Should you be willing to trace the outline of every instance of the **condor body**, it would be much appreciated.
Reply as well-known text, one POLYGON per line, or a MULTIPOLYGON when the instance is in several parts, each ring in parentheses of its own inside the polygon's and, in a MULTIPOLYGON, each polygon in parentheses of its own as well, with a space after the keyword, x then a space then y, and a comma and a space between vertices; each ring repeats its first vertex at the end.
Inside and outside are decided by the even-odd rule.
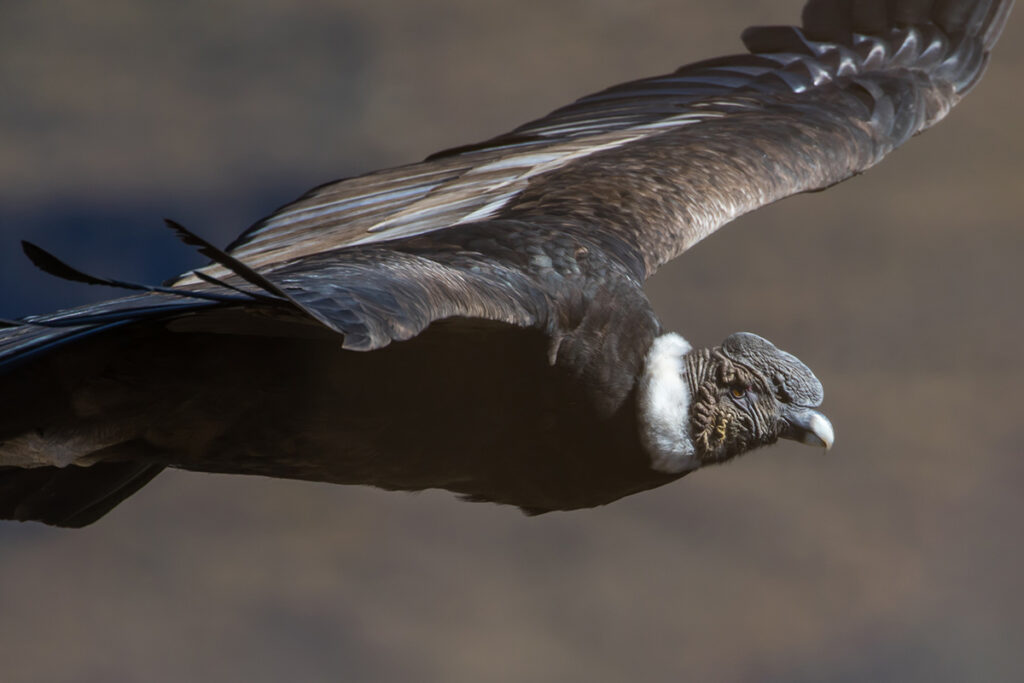
POLYGON ((1006 0, 811 0, 800 27, 754 27, 742 34, 749 52, 688 65, 672 73, 611 87, 490 140, 440 152, 419 163, 325 184, 255 224, 223 252, 175 224, 179 236, 213 261, 165 287, 145 287, 85 275, 31 244, 25 251, 42 269, 67 278, 134 289, 130 296, 77 309, 7 322, 0 335, 0 517, 79 527, 100 517, 167 466, 408 489, 445 488, 469 498, 513 504, 533 513, 601 505, 785 438, 830 447, 835 434, 821 412, 822 386, 803 363, 754 334, 739 333, 712 347, 693 347, 683 336, 663 330, 642 289, 646 277, 740 214, 795 193, 822 189, 871 167, 908 138, 938 122, 978 82, 1013 2, 1006 0))

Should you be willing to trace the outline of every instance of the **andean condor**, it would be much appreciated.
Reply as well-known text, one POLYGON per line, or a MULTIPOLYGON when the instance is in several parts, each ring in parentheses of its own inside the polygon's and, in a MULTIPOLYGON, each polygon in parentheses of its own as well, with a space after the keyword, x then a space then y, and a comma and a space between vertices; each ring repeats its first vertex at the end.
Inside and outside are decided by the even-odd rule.
POLYGON ((412 490, 441 487, 473 500, 513 504, 531 513, 598 506, 785 438, 830 447, 834 429, 819 411, 823 388, 805 364, 755 334, 736 333, 714 348, 692 348, 682 336, 663 330, 641 287, 658 267, 743 213, 795 193, 822 189, 869 168, 906 139, 936 123, 979 81, 1013 0, 810 0, 800 27, 754 27, 742 34, 749 53, 718 58, 603 90, 493 139, 433 154, 426 161, 325 184, 262 220, 222 252, 174 223, 171 227, 213 262, 160 288, 89 277, 29 243, 25 252, 41 269, 66 278, 135 289, 129 297, 2 324, 0 340, 0 517, 76 527, 94 522, 168 466, 201 471, 255 474, 412 490))

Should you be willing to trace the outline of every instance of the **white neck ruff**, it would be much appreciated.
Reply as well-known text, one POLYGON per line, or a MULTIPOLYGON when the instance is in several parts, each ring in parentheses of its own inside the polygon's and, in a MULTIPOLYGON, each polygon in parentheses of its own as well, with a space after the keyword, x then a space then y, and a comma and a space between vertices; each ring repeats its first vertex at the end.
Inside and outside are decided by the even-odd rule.
POLYGON ((680 474, 699 467, 690 429, 690 393, 685 377, 685 368, 683 356, 693 348, 683 337, 675 333, 667 333, 656 338, 648 351, 643 372, 638 384, 637 407, 641 442, 651 458, 651 467, 658 471, 673 474, 680 474))

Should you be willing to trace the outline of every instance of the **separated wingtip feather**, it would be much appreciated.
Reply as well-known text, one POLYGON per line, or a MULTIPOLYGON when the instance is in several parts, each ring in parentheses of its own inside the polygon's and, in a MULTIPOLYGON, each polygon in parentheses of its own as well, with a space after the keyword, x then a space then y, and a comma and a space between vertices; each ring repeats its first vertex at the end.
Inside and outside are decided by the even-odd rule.
POLYGON ((111 281, 89 275, 65 263, 49 252, 26 240, 22 240, 21 243, 23 252, 34 265, 47 274, 63 279, 93 285, 111 285, 111 281))
POLYGON ((47 274, 66 280, 91 285, 98 285, 134 291, 154 292, 165 293, 188 298, 225 302, 233 302, 238 300, 234 297, 216 294, 208 292, 201 292, 140 284, 113 279, 101 278, 90 275, 71 266, 37 245, 26 240, 22 240, 21 244, 24 253, 35 266, 47 274))
POLYGON ((165 224, 174 231, 180 240, 187 245, 196 247, 200 253, 251 284, 279 298, 289 300, 287 294, 267 278, 239 260, 186 228, 172 219, 164 218, 165 224))

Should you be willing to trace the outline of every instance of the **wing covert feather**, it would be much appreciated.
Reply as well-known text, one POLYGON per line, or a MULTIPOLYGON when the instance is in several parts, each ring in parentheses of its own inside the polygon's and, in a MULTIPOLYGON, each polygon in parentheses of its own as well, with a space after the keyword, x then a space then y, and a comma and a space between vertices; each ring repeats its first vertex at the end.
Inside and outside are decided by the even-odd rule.
MULTIPOLYGON (((256 269, 269 270, 301 257, 346 246, 386 242, 480 220, 523 214, 524 195, 536 196, 568 180, 589 182, 614 162, 653 176, 666 173, 695 192, 677 197, 673 213, 691 224, 670 226, 675 238, 669 241, 642 233, 665 228, 664 215, 651 216, 646 225, 631 222, 637 241, 669 249, 645 258, 649 267, 668 260, 737 215, 790 194, 825 187, 871 166, 907 138, 937 122, 977 82, 1013 1, 848 3, 835 0, 811 0, 803 12, 803 27, 753 27, 742 34, 750 53, 723 57, 682 67, 674 73, 615 86, 582 99, 495 139, 435 154, 423 162, 326 184, 256 224, 232 244, 232 253, 256 269), (751 146, 772 154, 758 168, 709 168, 704 175, 690 160, 700 139, 727 155, 740 155, 751 146), (651 157, 652 143, 670 152, 651 157), (816 130, 801 130, 810 114, 816 130), (781 183, 775 174, 782 168, 787 174, 781 183)), ((583 184, 572 191, 594 195, 596 187, 583 184)), ((554 206, 533 201, 535 209, 554 206)), ((223 275, 215 265, 207 272, 223 275)))
MULTIPOLYGON (((742 38, 750 53, 717 58, 682 67, 673 73, 618 85, 584 98, 494 139, 437 153, 422 162, 322 185, 253 226, 232 245, 229 253, 254 269, 266 273, 322 268, 327 261, 357 263, 360 248, 396 249, 408 240, 447 241, 475 225, 512 226, 518 231, 536 232, 537 243, 550 241, 552 226, 574 236, 591 235, 590 246, 618 245, 606 255, 638 281, 735 217, 792 194, 827 187, 871 167, 908 138, 939 121, 978 81, 1014 1, 812 0, 804 7, 803 27, 771 26, 746 29, 742 38)), ((497 304, 493 317, 486 304, 468 305, 463 298, 500 296, 480 274, 468 275, 439 252, 435 265, 414 270, 430 281, 428 310, 416 311, 414 329, 447 315, 477 314, 527 324, 552 315, 529 306, 497 304)), ((411 333, 385 320, 386 314, 403 315, 387 306, 364 314, 362 324, 372 320, 364 341, 351 344, 367 348, 411 333)), ((381 288, 401 289, 409 278, 372 277, 381 288)), ((202 269, 208 276, 227 277, 222 268, 213 264, 202 269)), ((175 286, 196 286, 199 279, 186 273, 175 286)), ((535 299, 555 300, 558 294, 539 285, 544 294, 535 299)), ((387 259, 380 258, 371 269, 387 269, 387 259)), ((335 309, 326 317, 352 315, 335 309)), ((581 243, 558 252, 570 255, 581 243)))

